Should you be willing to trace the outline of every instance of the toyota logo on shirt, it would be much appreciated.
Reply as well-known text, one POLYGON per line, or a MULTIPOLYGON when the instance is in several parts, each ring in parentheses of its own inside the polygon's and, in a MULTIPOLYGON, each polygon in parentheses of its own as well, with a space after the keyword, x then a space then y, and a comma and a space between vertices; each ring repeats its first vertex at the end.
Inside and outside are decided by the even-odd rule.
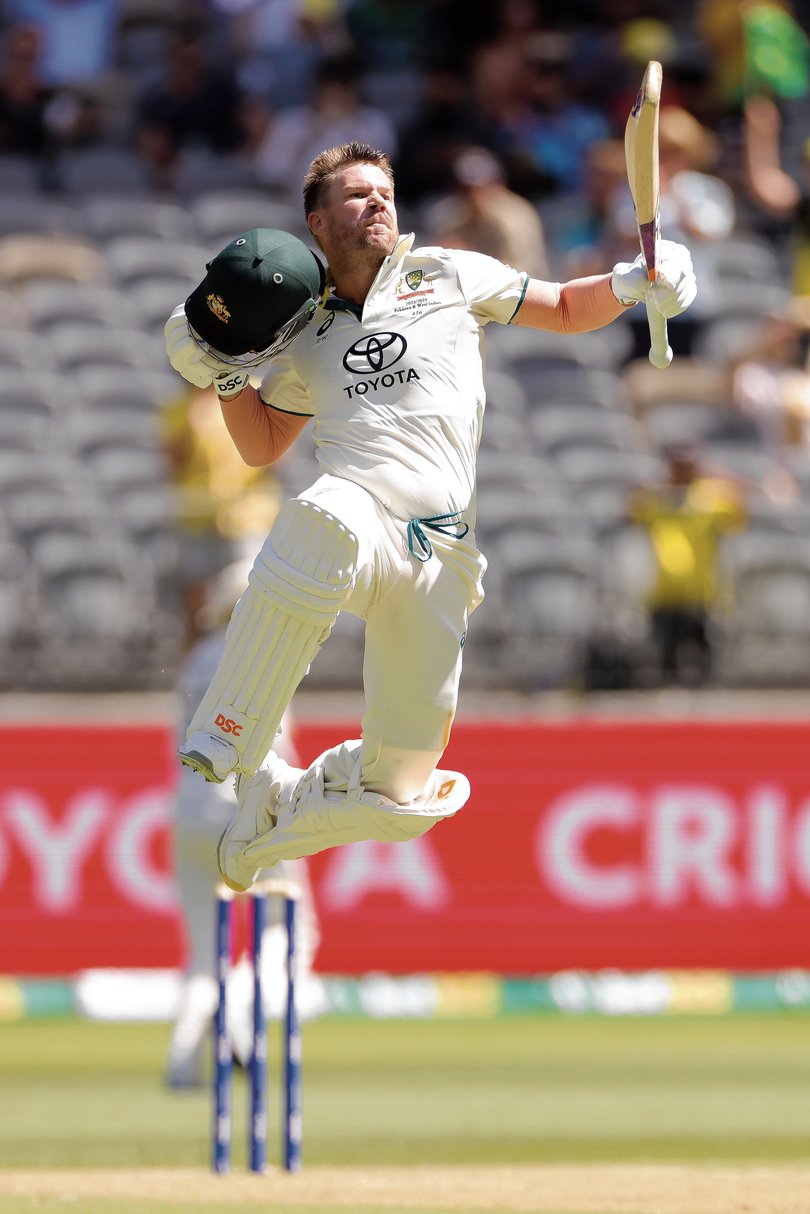
POLYGON ((399 333, 381 332, 362 337, 344 353, 343 364, 346 369, 354 374, 365 375, 382 372, 401 360, 407 350, 407 342, 399 333))

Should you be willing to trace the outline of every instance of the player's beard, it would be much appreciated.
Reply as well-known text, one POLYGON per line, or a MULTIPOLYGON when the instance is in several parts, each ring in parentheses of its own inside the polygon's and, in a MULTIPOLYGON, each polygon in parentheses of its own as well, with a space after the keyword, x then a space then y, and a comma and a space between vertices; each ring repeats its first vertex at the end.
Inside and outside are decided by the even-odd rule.
POLYGON ((366 221, 364 223, 332 229, 329 234, 329 242, 332 251, 328 259, 332 266, 336 260, 347 266, 361 262, 369 268, 378 268, 395 247, 399 234, 395 223, 389 224, 383 222, 373 225, 366 221))

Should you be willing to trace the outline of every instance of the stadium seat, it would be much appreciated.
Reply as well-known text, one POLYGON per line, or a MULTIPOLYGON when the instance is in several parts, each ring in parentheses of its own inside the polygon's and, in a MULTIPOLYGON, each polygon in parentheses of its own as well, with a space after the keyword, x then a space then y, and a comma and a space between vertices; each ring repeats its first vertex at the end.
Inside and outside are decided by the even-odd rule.
POLYGON ((4 153, 0 156, 0 191, 3 195, 35 197, 43 188, 45 183, 45 170, 42 162, 36 158, 22 154, 4 153))
POLYGON ((39 332, 47 331, 52 325, 87 321, 96 326, 125 328, 137 325, 139 319, 127 295, 117 289, 84 282, 33 280, 19 287, 19 293, 29 324, 39 332))
POLYGON ((97 485, 112 499, 124 492, 137 488, 148 488, 161 489, 168 483, 169 473, 167 462, 162 451, 131 447, 123 443, 118 446, 107 445, 86 454, 83 463, 97 485))
POLYGON ((110 240, 104 248, 104 258, 113 280, 121 286, 127 288, 138 282, 164 279, 169 276, 188 281, 189 289, 198 283, 205 274, 205 264, 212 255, 204 246, 183 242, 167 241, 147 235, 117 237, 110 240))
POLYGON ((527 528, 564 535, 574 533, 588 533, 587 523, 557 480, 543 480, 533 487, 514 485, 507 487, 501 484, 491 486, 486 483, 480 486, 477 502, 476 537, 489 562, 491 568, 500 569, 502 563, 499 546, 501 535, 512 532, 521 533, 527 528))
POLYGON ((129 197, 125 195, 103 193, 82 198, 80 216, 83 231, 96 242, 103 244, 120 237, 143 236, 186 243, 194 234, 187 211, 176 203, 150 197, 129 197))
POLYGON ((47 233, 23 233, 0 237, 0 282, 14 286, 30 280, 65 280, 103 284, 108 281, 107 268, 99 251, 81 238, 47 233))
POLYGON ((143 408, 121 408, 118 401, 113 407, 102 407, 78 409, 68 418, 65 426, 66 436, 71 449, 79 459, 87 459, 91 461, 101 452, 109 450, 123 450, 161 452, 161 437, 159 432, 156 411, 143 408))
POLYGON ((125 196, 148 194, 152 187, 149 173, 143 161, 133 152, 121 147, 100 146, 76 149, 64 157, 59 167, 59 179, 61 188, 68 195, 78 199, 89 194, 113 193, 125 196))
POLYGON ((686 444, 699 444, 709 441, 735 437, 753 442, 759 442, 759 433, 753 420, 727 404, 673 399, 648 406, 642 414, 642 425, 652 445, 659 450, 675 445, 686 444))
POLYGON ((196 229, 199 243, 214 253, 244 232, 259 227, 283 229, 310 239, 307 232, 302 209, 258 189, 207 190, 190 200, 188 209, 196 229))
POLYGON ((528 402, 526 393, 518 377, 504 370, 488 370, 486 376, 487 405, 486 409, 488 419, 495 413, 503 413, 522 418, 526 415, 528 402))
POLYGON ((150 364, 158 357, 165 357, 162 342, 158 343, 139 330, 111 327, 101 329, 94 323, 62 322, 51 326, 48 335, 48 343, 55 365, 60 371, 73 373, 84 367, 130 367, 137 371, 150 364))
POLYGON ((734 591, 733 608, 723 627, 720 646, 719 675, 724 682, 740 686, 804 686, 810 678, 810 542, 806 536, 763 536, 742 534, 728 539, 723 548, 723 561, 731 576, 734 591))
POLYGON ((24 551, 15 543, 6 537, 0 537, 0 685, 4 690, 17 688, 29 663, 29 648, 36 634, 37 611, 38 607, 32 573, 24 551))
POLYGON ((544 483, 556 483, 559 478, 552 463, 541 455, 534 453, 529 447, 510 452, 487 448, 479 451, 478 464, 478 480, 479 490, 485 491, 492 487, 510 488, 519 486, 531 491, 535 490, 544 483))
POLYGON ((531 552, 521 559, 520 548, 516 548, 504 574, 508 615, 506 663, 510 682, 524 690, 575 686, 581 682, 588 645, 599 623, 599 597, 596 573, 596 545, 584 537, 537 536, 531 552))
POLYGON ((701 243, 701 261, 709 267, 716 278, 722 281, 735 283, 745 289, 746 284, 756 294, 763 284, 783 285, 783 272, 772 243, 750 234, 737 234, 718 240, 701 243))
POLYGON ((48 195, 2 192, 0 196, 0 237, 13 236, 25 234, 74 235, 80 233, 80 223, 76 212, 71 206, 48 195))
POLYGON ((564 405, 549 405, 533 412, 529 419, 528 424, 536 449, 552 459, 563 450, 575 446, 611 447, 628 450, 643 450, 646 445, 644 430, 638 421, 631 414, 598 406, 572 409, 564 405))
POLYGON ((159 334, 161 338, 167 321, 177 306, 188 297, 192 285, 187 278, 167 275, 166 277, 156 277, 131 283, 127 289, 127 296, 136 315, 138 324, 145 331, 159 334))
POLYGON ((74 368, 71 377, 79 405, 86 403, 90 409, 98 406, 113 409, 141 408, 150 411, 182 389, 184 382, 169 369, 164 373, 151 367, 132 367, 129 363, 101 364, 94 362, 85 362, 74 368))
POLYGON ((222 189, 223 182, 227 182, 230 189, 251 189, 256 187, 255 175, 247 159, 236 155, 218 154, 202 148, 184 148, 180 155, 173 174, 173 187, 176 194, 189 202, 203 193, 222 189))
MULTIPOLYGON (((38 416, 49 422, 56 412, 70 406, 74 398, 73 385, 53 371, 19 367, 10 373, 0 376, 0 409, 5 407, 25 409, 33 416, 38 416)), ((47 343, 39 341, 39 346, 49 350, 47 343)))
POLYGON ((488 405, 485 412, 480 451, 491 450, 510 452, 519 450, 530 441, 524 418, 514 413, 500 410, 497 403, 493 406, 488 405))
POLYGON ((559 452, 556 460, 562 480, 572 486, 588 488, 600 486, 619 487, 647 484, 660 484, 664 476, 664 467, 660 458, 649 453, 606 448, 602 449, 586 448, 571 448, 559 452))

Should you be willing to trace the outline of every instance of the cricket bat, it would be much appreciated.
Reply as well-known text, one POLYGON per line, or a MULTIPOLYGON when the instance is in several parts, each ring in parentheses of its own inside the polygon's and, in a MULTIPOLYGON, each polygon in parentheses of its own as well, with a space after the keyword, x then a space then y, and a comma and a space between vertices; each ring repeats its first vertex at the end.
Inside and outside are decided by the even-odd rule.
MULTIPOLYGON (((657 271, 657 256, 660 233, 659 214, 659 160, 658 147, 659 113, 663 76, 661 64, 656 61, 649 61, 641 85, 625 127, 625 157, 628 180, 634 204, 641 248, 650 281, 655 282, 657 271)), ((649 303, 647 309, 651 343, 649 359, 654 366, 662 369, 669 366, 673 356, 668 341, 666 319, 649 303)))

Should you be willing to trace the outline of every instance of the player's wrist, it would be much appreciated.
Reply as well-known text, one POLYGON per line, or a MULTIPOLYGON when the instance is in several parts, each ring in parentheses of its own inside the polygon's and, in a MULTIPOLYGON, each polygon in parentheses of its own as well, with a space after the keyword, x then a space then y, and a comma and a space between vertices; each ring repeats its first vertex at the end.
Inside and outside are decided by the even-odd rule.
POLYGON ((218 375, 213 378, 213 386, 221 401, 228 401, 236 398, 249 383, 250 375, 248 371, 236 371, 232 370, 218 375))
POLYGON ((615 265, 610 276, 610 285, 612 293, 620 304, 625 307, 631 307, 645 300, 650 284, 643 260, 640 256, 632 263, 620 262, 615 265))

